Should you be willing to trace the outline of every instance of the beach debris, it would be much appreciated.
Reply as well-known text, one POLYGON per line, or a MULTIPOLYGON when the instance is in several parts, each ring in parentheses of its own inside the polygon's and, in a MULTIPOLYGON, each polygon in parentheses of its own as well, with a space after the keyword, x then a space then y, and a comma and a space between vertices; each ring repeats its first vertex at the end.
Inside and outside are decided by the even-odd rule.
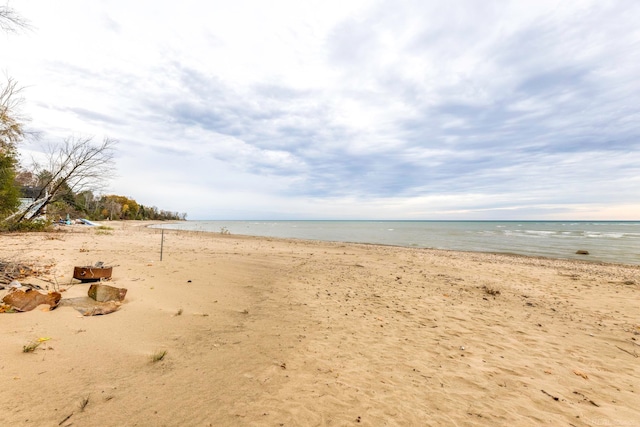
POLYGON ((102 261, 98 261, 92 266, 76 266, 74 269, 73 278, 79 280, 84 283, 87 282, 94 282, 102 280, 111 280, 113 266, 105 266, 102 261))
POLYGON ((635 351, 632 352, 628 350, 622 348, 616 345, 615 347, 622 351, 627 353, 636 358, 640 357, 639 356, 635 351))
POLYGON ((107 285, 97 284, 92 284, 89 289, 87 297, 69 298, 64 299, 59 303, 64 306, 70 306, 85 316, 105 315, 117 311, 120 307, 124 299, 127 292, 127 288, 119 288, 107 285))
POLYGON ((120 301, 124 300, 127 290, 126 288, 119 288, 107 285, 99 284, 94 284, 90 286, 88 292, 88 296, 94 300, 99 302, 116 301, 120 301))
POLYGON ((589 379, 587 374, 579 370, 575 369, 573 372, 575 375, 580 376, 585 379, 589 379))
POLYGON ((68 420, 69 420, 74 413, 73 412, 71 413, 64 418, 63 420, 58 423, 58 426, 60 426, 66 422, 68 420))
POLYGON ((105 302, 96 302, 93 306, 88 309, 80 310, 78 308, 82 315, 87 316, 103 315, 112 313, 116 311, 120 308, 121 303, 114 301, 109 301, 105 302))
POLYGON ((3 303, 4 304, 0 304, 0 313, 15 313, 16 311, 12 306, 8 305, 3 303))
POLYGON ((575 252, 577 253, 575 254, 582 255, 589 255, 589 251, 585 250, 579 250, 575 252))
POLYGON ((28 289, 25 291, 18 289, 14 289, 1 300, 10 306, 16 311, 23 312, 30 311, 42 304, 46 304, 50 306, 50 310, 58 306, 61 299, 61 294, 57 292, 52 292, 44 294, 36 290, 28 289))
POLYGON ((78 405, 81 412, 83 412, 89 402, 89 396, 85 396, 87 397, 82 398, 78 405))
POLYGON ((573 391, 573 394, 575 394, 582 397, 584 401, 586 401, 593 405, 594 406, 598 407, 601 405, 599 405, 592 400, 588 398, 582 393, 577 391, 573 391))
POLYGON ((486 294, 496 297, 495 296, 500 295, 500 290, 491 286, 483 285, 482 288, 486 294))
POLYGON ((79 312, 84 316, 104 315, 109 314, 118 310, 122 303, 119 301, 108 301, 104 302, 96 301, 88 297, 79 297, 77 298, 66 298, 60 301, 60 306, 68 306, 73 308, 79 312))
POLYGON ((93 226, 99 226, 99 224, 97 223, 95 223, 87 219, 81 218, 74 221, 78 224, 93 226))
POLYGON ((31 276, 39 276, 50 273, 51 265, 37 266, 33 264, 29 265, 22 263, 5 260, 0 259, 0 284, 7 285, 15 281, 21 280, 31 276))
POLYGON ((18 289, 29 290, 27 289, 34 290, 43 290, 42 286, 26 283, 22 283, 16 280, 14 280, 6 286, 0 284, 0 289, 8 289, 11 291, 18 289))
POLYGON ((558 401, 560 400, 560 398, 552 395, 544 390, 541 390, 541 392, 548 396, 552 398, 553 400, 558 401))

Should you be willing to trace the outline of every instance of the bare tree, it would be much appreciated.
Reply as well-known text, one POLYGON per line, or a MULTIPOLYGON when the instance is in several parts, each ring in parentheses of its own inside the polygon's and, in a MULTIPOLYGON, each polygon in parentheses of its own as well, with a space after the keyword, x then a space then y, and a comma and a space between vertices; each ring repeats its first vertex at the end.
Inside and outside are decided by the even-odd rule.
POLYGON ((25 19, 12 9, 7 6, 0 6, 0 30, 1 30, 7 33, 14 33, 21 29, 27 29, 30 27, 29 23, 25 19))
MULTIPOLYGON (((19 115, 17 111, 22 99, 19 95, 20 89, 15 81, 7 76, 5 85, 0 82, 0 212, 6 213, 15 210, 19 205, 20 192, 15 183, 16 169, 18 162, 16 145, 24 136, 24 118, 19 115)), ((0 6, 0 32, 16 32, 20 29, 28 28, 28 23, 19 15, 7 6, 0 6)))
POLYGON ((87 190, 96 191, 105 187, 108 179, 113 176, 114 168, 114 161, 116 141, 112 139, 106 138, 99 144, 95 144, 92 137, 83 138, 69 137, 58 147, 50 146, 45 165, 35 164, 35 174, 44 178, 41 188, 32 209, 28 209, 20 214, 16 221, 19 222, 37 217, 45 211, 47 205, 56 200, 69 191, 75 193, 87 190))
POLYGON ((22 101, 20 94, 21 88, 17 86, 17 82, 10 77, 6 77, 6 84, 0 86, 0 152, 4 153, 8 153, 14 150, 17 144, 24 136, 24 125, 25 119, 18 114, 17 110, 22 101))

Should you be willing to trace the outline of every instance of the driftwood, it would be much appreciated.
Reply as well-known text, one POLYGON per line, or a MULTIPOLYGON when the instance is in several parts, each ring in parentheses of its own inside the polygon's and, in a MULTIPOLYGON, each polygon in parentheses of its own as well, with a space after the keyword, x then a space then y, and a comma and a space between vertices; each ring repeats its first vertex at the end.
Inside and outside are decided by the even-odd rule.
POLYGON ((15 280, 38 274, 38 272, 34 267, 29 265, 5 261, 0 259, 0 283, 8 284, 15 280))

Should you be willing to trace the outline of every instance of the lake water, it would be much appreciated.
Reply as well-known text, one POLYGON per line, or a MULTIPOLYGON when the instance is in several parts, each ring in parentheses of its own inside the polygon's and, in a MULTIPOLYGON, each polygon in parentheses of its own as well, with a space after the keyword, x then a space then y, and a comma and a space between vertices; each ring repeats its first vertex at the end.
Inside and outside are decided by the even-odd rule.
POLYGON ((232 234, 315 240, 379 244, 423 248, 432 248, 467 251, 505 253, 640 265, 640 221, 440 221, 217 221, 187 221, 159 226, 168 229, 190 230, 219 233, 224 230, 232 234), (577 250, 588 250, 590 255, 576 255, 577 250))

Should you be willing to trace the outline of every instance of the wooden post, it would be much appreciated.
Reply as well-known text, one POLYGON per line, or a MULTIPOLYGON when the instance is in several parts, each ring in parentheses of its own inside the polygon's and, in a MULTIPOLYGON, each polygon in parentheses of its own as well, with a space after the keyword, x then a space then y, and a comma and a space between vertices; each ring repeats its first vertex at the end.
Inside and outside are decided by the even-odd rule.
POLYGON ((161 236, 161 244, 160 257, 160 261, 162 261, 163 257, 163 251, 164 233, 164 229, 162 229, 161 236))

